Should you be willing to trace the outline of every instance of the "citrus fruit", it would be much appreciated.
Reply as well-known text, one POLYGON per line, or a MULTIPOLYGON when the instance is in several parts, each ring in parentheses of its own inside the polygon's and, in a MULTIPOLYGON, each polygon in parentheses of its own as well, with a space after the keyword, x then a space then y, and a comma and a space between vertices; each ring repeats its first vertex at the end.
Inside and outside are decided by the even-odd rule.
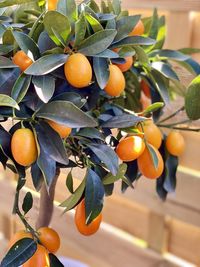
POLYGON ((140 20, 139 21, 133 29, 129 35, 130 36, 134 36, 139 35, 137 36, 143 35, 145 30, 143 22, 140 20))
POLYGON ((16 130, 13 135, 11 141, 11 148, 12 154, 14 158, 17 163, 23 166, 28 166, 35 162, 35 159, 36 161, 38 155, 36 143, 35 138, 33 133, 30 129, 26 128, 22 128, 17 130, 16 130))
POLYGON ((185 149, 185 142, 184 138, 180 132, 176 131, 171 131, 167 137, 166 142, 166 147, 169 153, 175 156, 181 156, 183 153, 185 149))
POLYGON ((82 200, 77 207, 75 213, 75 223, 78 230, 81 234, 87 236, 95 234, 98 230, 100 226, 102 219, 102 213, 101 213, 88 225, 86 224, 85 207, 85 200, 82 200))
POLYGON ((143 80, 142 80, 140 84, 142 90, 146 96, 146 97, 151 98, 151 93, 150 88, 147 82, 143 80))
POLYGON ((67 81, 73 86, 77 88, 82 88, 87 86, 91 83, 92 77, 92 69, 89 61, 87 58, 87 57, 80 53, 76 53, 68 57, 66 64, 65 62, 64 70, 67 81))
POLYGON ((159 128, 154 124, 152 120, 146 120, 146 121, 141 124, 143 125, 139 125, 138 128, 142 133, 144 130, 144 137, 148 143, 152 145, 156 148, 159 149, 161 145, 162 141, 162 134, 159 128))
POLYGON ((111 65, 109 66, 110 74, 109 79, 107 84, 105 88, 106 93, 111 96, 114 97, 120 96, 120 94, 124 91, 125 87, 125 79, 123 74, 121 70, 115 65, 111 65))
POLYGON ((142 138, 138 136, 131 136, 127 137, 121 141, 119 143, 116 149, 116 152, 119 158, 123 161, 127 162, 132 161, 138 158, 143 152, 145 148, 145 144, 142 138))
POLYGON ((116 64, 116 66, 118 66, 121 71, 124 72, 128 71, 132 66, 133 64, 133 57, 131 56, 127 57, 125 57, 125 60, 126 62, 122 64, 116 64))
POLYGON ((58 0, 48 0, 48 10, 55 10, 56 9, 58 0))
POLYGON ((68 127, 64 125, 57 123, 53 121, 47 120, 49 121, 47 121, 50 126, 59 134, 61 138, 66 138, 70 135, 71 131, 71 128, 68 127))
POLYGON ((37 247, 37 249, 35 253, 27 262, 23 264, 23 267, 50 267, 50 264, 48 252, 45 247, 41 246, 43 245, 38 244, 37 247))
POLYGON ((43 227, 38 229, 39 239, 39 240, 44 247, 50 252, 52 253, 56 253, 58 250, 60 246, 60 238, 57 232, 51 228, 47 227, 43 227))
POLYGON ((8 247, 9 248, 10 248, 18 241, 24 238, 33 238, 31 233, 23 230, 16 232, 12 237, 9 242, 8 247))
POLYGON ((22 70, 20 71, 24 71, 31 65, 32 65, 33 62, 32 59, 31 59, 26 55, 24 51, 21 50, 19 51, 13 56, 12 60, 15 65, 20 66, 18 67, 22 70))
POLYGON ((137 160, 139 170, 141 173, 143 175, 147 178, 152 179, 156 179, 160 177, 163 172, 164 168, 164 164, 163 159, 160 153, 157 148, 156 148, 151 145, 149 145, 154 151, 158 159, 158 164, 157 168, 154 166, 153 159, 148 148, 146 147, 144 151, 140 157, 137 160))

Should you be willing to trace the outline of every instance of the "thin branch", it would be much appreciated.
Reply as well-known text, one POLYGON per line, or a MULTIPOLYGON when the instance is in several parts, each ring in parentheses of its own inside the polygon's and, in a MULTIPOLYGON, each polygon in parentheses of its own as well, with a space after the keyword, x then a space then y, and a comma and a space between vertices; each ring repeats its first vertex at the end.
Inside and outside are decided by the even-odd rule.
POLYGON ((174 117, 179 113, 180 113, 180 112, 185 110, 185 107, 183 106, 176 111, 167 117, 163 119, 160 121, 158 122, 161 123, 162 123, 174 117))

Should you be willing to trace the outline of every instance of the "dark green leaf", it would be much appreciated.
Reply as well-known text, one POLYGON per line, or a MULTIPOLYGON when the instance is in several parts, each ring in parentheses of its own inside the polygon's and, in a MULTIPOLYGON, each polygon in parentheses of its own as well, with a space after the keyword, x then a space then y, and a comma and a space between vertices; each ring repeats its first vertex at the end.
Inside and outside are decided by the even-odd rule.
POLYGON ((145 118, 139 116, 128 114, 124 114, 116 116, 101 124, 101 127, 106 128, 114 129, 115 128, 126 128, 131 127, 135 125, 139 122, 141 122, 145 120, 145 118))
POLYGON ((27 75, 26 76, 23 72, 16 81, 12 89, 11 96, 17 103, 20 103, 22 101, 28 90, 31 82, 31 76, 27 75))
POLYGON ((9 6, 18 5, 22 4, 27 3, 35 2, 37 0, 4 0, 0 2, 0 8, 9 6))
POLYGON ((67 62, 68 55, 62 54, 50 54, 52 55, 47 55, 40 58, 35 62, 27 69, 26 69, 25 73, 30 75, 34 75, 38 76, 47 74, 58 68, 67 62))
POLYGON ((29 192, 27 192, 25 196, 22 204, 22 208, 24 212, 24 214, 27 214, 31 209, 33 205, 33 198, 31 193, 29 192))
POLYGON ((52 76, 48 75, 43 75, 45 76, 35 76, 32 81, 34 85, 36 92, 40 99, 45 103, 47 103, 52 97, 54 93, 55 89, 55 80, 52 76))
POLYGON ((111 50, 107 49, 102 52, 94 56, 99 58, 103 58, 106 59, 104 58, 112 59, 119 58, 119 54, 111 50))
POLYGON ((75 39, 74 44, 75 48, 77 46, 84 40, 86 32, 86 22, 84 16, 81 16, 77 22, 76 21, 75 28, 75 39))
POLYGON ((67 176, 66 183, 66 185, 70 193, 73 194, 74 193, 73 186, 73 181, 72 172, 70 171, 67 176))
POLYGON ((102 31, 103 29, 103 27, 98 20, 88 13, 87 14, 86 12, 85 17, 92 28, 94 32, 102 31))
POLYGON ((176 176, 178 165, 178 157, 172 156, 174 155, 169 155, 166 160, 165 163, 165 180, 163 186, 165 190, 169 193, 173 193, 175 191, 176 187, 176 176))
POLYGON ((108 82, 109 76, 109 67, 108 60, 104 58, 100 58, 94 57, 93 60, 93 67, 94 71, 97 81, 98 84, 101 89, 104 89, 108 82))
POLYGON ((154 51, 148 55, 151 57, 154 56, 152 57, 158 56, 168 59, 168 58, 171 59, 178 61, 184 61, 190 58, 190 57, 178 51, 171 50, 167 49, 162 49, 164 50, 158 50, 154 51))
POLYGON ((49 255, 50 263, 50 267, 65 267, 60 261, 54 254, 50 253, 49 255))
POLYGON ((17 67, 10 59, 6 57, 0 56, 0 69, 5 68, 13 68, 17 67))
POLYGON ((162 102, 157 102, 152 104, 143 111, 143 115, 146 116, 164 107, 164 103, 162 102))
POLYGON ((125 57, 134 56, 135 55, 137 50, 135 49, 140 48, 142 47, 133 47, 135 48, 130 47, 126 46, 128 47, 121 48, 119 52, 118 52, 120 57, 125 57))
POLYGON ((159 163, 157 155, 154 149, 151 145, 147 144, 146 145, 146 146, 150 154, 153 164, 156 170, 158 167, 158 165, 159 163))
POLYGON ((187 55, 191 55, 196 53, 200 53, 200 49, 198 48, 184 48, 177 50, 182 53, 187 55))
POLYGON ((101 212, 103 207, 103 202, 105 191, 104 193, 104 188, 102 182, 100 178, 93 170, 89 169, 88 169, 86 177, 86 183, 85 196, 85 200, 86 224, 90 224, 101 212))
POLYGON ((118 42, 114 43, 111 47, 111 49, 116 48, 124 47, 126 46, 143 45, 150 45, 155 44, 156 41, 150 38, 141 36, 133 36, 131 37, 127 37, 118 42))
POLYGON ((58 11, 67 17, 68 17, 71 22, 73 22, 77 20, 78 15, 76 3, 74 0, 59 0, 58 2, 57 9, 58 11))
POLYGON ((8 45, 0 44, 0 55, 5 55, 12 51, 14 49, 13 45, 8 45))
POLYGON ((144 65, 148 65, 149 64, 149 60, 148 56, 142 47, 138 46, 135 46, 134 48, 137 55, 137 58, 140 64, 144 65))
POLYGON ((24 33, 16 31, 12 33, 17 43, 21 49, 22 50, 27 54, 27 56, 33 60, 37 60, 40 56, 40 52, 38 47, 34 40, 29 37, 29 36, 24 33))
POLYGON ((43 175, 40 169, 37 164, 38 163, 34 163, 33 165, 32 163, 31 169, 31 173, 33 184, 36 190, 37 191, 39 192, 43 183, 44 180, 43 175))
POLYGON ((81 136, 92 139, 98 139, 104 141, 104 138, 102 134, 98 129, 94 128, 84 128, 80 130, 77 134, 79 136, 81 136))
POLYGON ((115 176, 110 173, 106 175, 103 179, 103 183, 104 185, 108 185, 114 183, 119 180, 123 178, 127 170, 127 165, 123 163, 123 164, 120 165, 119 168, 117 175, 115 175, 115 176))
POLYGON ((114 30, 103 30, 94 34, 83 41, 78 45, 78 51, 86 55, 90 56, 98 54, 102 52, 107 48, 110 46, 114 39, 117 32, 114 30))
POLYGON ((179 80, 178 76, 177 75, 174 70, 173 70, 169 64, 162 62, 153 62, 151 65, 152 68, 157 70, 158 71, 166 77, 172 79, 179 80))
POLYGON ((75 105, 80 108, 84 106, 86 102, 86 99, 82 98, 81 97, 79 94, 71 92, 65 92, 67 93, 63 93, 54 97, 53 100, 54 101, 59 100, 72 102, 75 105))
POLYGON ((100 9, 98 5, 94 0, 90 0, 90 1, 89 5, 92 10, 96 13, 100 13, 100 9))
POLYGON ((37 243, 32 239, 28 238, 23 238, 25 239, 22 239, 13 245, 6 255, 3 259, 0 266, 3 267, 14 267, 19 266, 26 262, 28 259, 32 257, 32 256, 36 251, 37 247, 37 243))
POLYGON ((113 9, 115 14, 118 15, 121 13, 121 1, 119 0, 113 0, 112 3, 113 9))
POLYGON ((0 95, 0 106, 6 106, 18 109, 18 110, 20 109, 16 101, 12 98, 7 95, 1 94, 0 95))
POLYGON ((72 103, 67 101, 54 101, 44 105, 36 114, 37 117, 42 118, 48 119, 67 126, 73 128, 93 127, 97 126, 97 122, 91 117, 82 111, 72 103))

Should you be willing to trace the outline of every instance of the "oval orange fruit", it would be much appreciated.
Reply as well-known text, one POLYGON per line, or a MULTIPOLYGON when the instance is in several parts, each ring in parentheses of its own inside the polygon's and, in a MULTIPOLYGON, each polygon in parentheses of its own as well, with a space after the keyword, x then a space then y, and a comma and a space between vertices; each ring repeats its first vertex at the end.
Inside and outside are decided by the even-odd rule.
POLYGON ((129 35, 130 36, 134 36, 138 35, 139 36, 144 34, 145 30, 145 28, 143 23, 140 19, 139 21, 133 29, 129 35))
POLYGON ((180 132, 176 131, 171 131, 167 137, 166 142, 166 147, 169 153, 175 156, 181 156, 183 153, 185 149, 185 142, 184 138, 180 132))
POLYGON ((37 247, 37 249, 35 253, 27 262, 23 264, 23 267, 50 267, 50 264, 48 252, 45 247, 41 246, 43 245, 38 244, 37 247))
POLYGON ((116 66, 118 66, 121 71, 124 72, 128 71, 132 66, 133 64, 133 57, 131 56, 127 57, 125 57, 125 60, 126 62, 122 64, 116 64, 116 66))
POLYGON ((71 133, 71 131, 72 129, 64 125, 57 123, 53 121, 47 120, 49 121, 47 121, 50 126, 59 134, 61 138, 67 138, 71 133))
POLYGON ((21 50, 19 51, 13 56, 12 60, 15 65, 19 66, 19 67, 23 73, 30 65, 32 65, 33 62, 32 59, 27 56, 24 51, 21 50))
POLYGON ((60 247, 60 238, 58 234, 54 229, 47 227, 43 227, 38 229, 39 239, 39 240, 44 247, 50 252, 52 253, 56 253, 60 247))

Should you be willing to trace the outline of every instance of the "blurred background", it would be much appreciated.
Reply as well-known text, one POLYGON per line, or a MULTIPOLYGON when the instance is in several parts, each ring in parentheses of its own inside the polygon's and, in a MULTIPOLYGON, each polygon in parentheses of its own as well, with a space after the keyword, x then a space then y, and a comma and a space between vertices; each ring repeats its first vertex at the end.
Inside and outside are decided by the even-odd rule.
MULTIPOLYGON (((62 239, 62 246, 59 252, 60 255, 78 260, 92 267, 189 267, 200 266, 200 141, 200 133, 194 133, 184 132, 186 143, 186 152, 181 158, 179 167, 176 193, 169 196, 166 202, 159 200, 155 192, 155 183, 146 179, 141 179, 136 186, 135 190, 129 189, 123 196, 120 192, 120 185, 116 185, 115 195, 106 199, 104 214, 104 222, 99 232, 94 236, 87 238, 81 236, 75 228, 73 220, 73 212, 61 216, 60 208, 55 208, 52 225, 59 233, 62 239)), ((153 8, 157 8, 160 15, 165 15, 167 23, 167 35, 165 48, 174 49, 189 47, 200 48, 200 0, 122 0, 124 9, 128 9, 131 14, 142 14, 147 17, 152 14, 153 8)), ((18 221, 10 216, 14 192, 13 174, 1 172, 0 181, 0 248, 0 258, 6 249, 6 242, 15 230, 21 228, 18 221)), ((55 205, 67 197, 68 193, 65 185, 66 173, 62 173, 58 185, 55 205)), ((38 208, 38 194, 34 193, 36 204, 30 216, 30 221, 35 219, 38 208)), ((72 177, 77 177, 77 186, 79 183, 79 179, 85 175, 76 169, 72 177)), ((182 73, 185 83, 189 83, 192 77, 187 73, 182 73)), ((80 266, 70 262, 67 267, 80 266)), ((200 60, 200 55, 194 55, 195 59, 200 60)))

